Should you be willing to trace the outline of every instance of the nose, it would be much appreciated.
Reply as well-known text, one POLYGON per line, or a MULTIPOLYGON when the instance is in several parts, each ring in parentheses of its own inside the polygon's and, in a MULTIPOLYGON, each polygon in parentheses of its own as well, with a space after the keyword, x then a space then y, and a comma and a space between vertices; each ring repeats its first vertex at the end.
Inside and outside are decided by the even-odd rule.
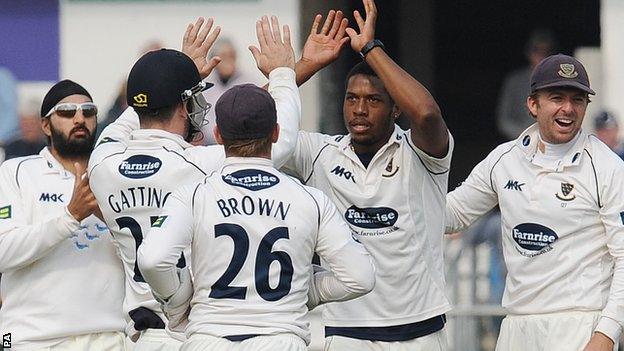
POLYGON ((354 112, 355 113, 359 115, 366 115, 367 111, 367 107, 365 99, 358 99, 355 105, 354 112))
POLYGON ((84 124, 85 120, 82 109, 78 109, 75 114, 73 118, 74 124, 84 124))
POLYGON ((566 115, 571 113, 573 109, 573 101, 569 98, 565 98, 561 105, 561 111, 565 113, 566 115))

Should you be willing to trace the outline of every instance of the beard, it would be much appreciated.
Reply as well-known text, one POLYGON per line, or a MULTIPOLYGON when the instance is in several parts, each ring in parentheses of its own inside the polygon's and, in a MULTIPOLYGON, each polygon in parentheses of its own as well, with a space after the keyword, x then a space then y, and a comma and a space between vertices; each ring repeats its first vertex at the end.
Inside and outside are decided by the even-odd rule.
POLYGON ((52 124, 50 125, 52 145, 57 151, 60 156, 68 158, 88 158, 93 150, 95 142, 95 136, 97 129, 97 124, 92 133, 86 126, 76 127, 70 131, 69 136, 65 137, 60 131, 56 130, 52 124), (72 134, 77 129, 83 129, 87 135, 85 138, 76 138, 70 139, 72 134))

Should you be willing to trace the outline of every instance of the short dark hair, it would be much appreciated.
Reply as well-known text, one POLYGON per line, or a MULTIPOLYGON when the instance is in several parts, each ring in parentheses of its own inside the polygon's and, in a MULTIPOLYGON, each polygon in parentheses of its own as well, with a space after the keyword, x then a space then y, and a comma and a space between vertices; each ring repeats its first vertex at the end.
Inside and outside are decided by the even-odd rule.
POLYGON ((138 115, 140 121, 154 122, 158 121, 159 122, 166 122, 170 120, 173 116, 175 111, 179 104, 174 105, 156 109, 134 108, 138 115))
POLYGON ((256 157, 270 152, 272 145, 272 132, 271 135, 262 138, 252 139, 228 139, 222 138, 224 148, 227 155, 238 157, 256 157))
POLYGON ((377 73, 365 62, 363 61, 354 66, 348 73, 345 80, 345 89, 347 88, 349 80, 354 76, 359 74, 363 75, 368 76, 378 77, 377 73))

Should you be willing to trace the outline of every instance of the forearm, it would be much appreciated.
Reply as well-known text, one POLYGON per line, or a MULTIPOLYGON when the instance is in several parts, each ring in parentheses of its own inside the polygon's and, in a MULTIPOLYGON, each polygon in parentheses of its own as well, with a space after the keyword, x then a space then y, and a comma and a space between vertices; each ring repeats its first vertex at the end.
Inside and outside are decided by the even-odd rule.
POLYGON ((441 112, 439 107, 435 100, 427 89, 389 57, 385 51, 379 47, 375 47, 366 56, 366 62, 378 75, 390 95, 403 112, 407 113, 410 118, 427 118, 430 116, 441 117, 441 112))
POLYGON ((314 274, 316 293, 321 303, 336 301, 344 301, 359 297, 371 291, 375 284, 375 269, 371 257, 361 244, 352 241, 348 243, 329 257, 325 256, 322 258, 328 262, 330 271, 320 272, 314 274))
POLYGON ((613 278, 610 289, 608 300, 606 305, 602 312, 601 317, 594 331, 604 334, 613 341, 619 340, 622 330, 622 323, 624 323, 624 258, 620 257, 615 259, 615 264, 613 278))
POLYGON ((273 162, 276 168, 280 167, 289 159, 293 152, 296 145, 300 123, 301 111, 301 104, 299 91, 295 83, 295 72, 291 69, 283 67, 272 71, 269 76, 269 92, 274 99, 276 104, 277 114, 277 121, 280 127, 280 133, 278 141, 273 145, 272 154, 273 162))
POLYGON ((177 260, 176 256, 172 255, 161 257, 149 252, 149 248, 143 249, 146 246, 142 245, 139 249, 137 259, 141 273, 147 283, 149 284, 155 295, 164 300, 168 299, 171 296, 178 290, 180 283, 177 271, 176 264, 177 260))
POLYGON ((316 68, 311 64, 302 58, 296 62, 295 66, 296 80, 296 85, 299 87, 309 80, 310 78, 320 70, 320 68, 316 68))
POLYGON ((81 224, 66 211, 62 215, 44 222, 28 225, 8 226, 0 228, 0 272, 4 272, 21 268, 30 264, 45 256, 53 248, 71 236, 73 232, 77 231, 81 224))

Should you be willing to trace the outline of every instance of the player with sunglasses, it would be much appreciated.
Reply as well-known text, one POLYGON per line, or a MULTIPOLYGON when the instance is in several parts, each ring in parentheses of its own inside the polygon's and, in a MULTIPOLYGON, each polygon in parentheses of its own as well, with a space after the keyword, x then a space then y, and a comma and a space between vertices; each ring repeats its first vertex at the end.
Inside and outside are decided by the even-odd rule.
POLYGON ((124 274, 109 232, 105 224, 93 215, 97 210, 97 205, 84 172, 95 141, 97 108, 86 89, 73 81, 63 80, 52 87, 46 95, 41 106, 42 128, 48 139, 48 145, 39 154, 9 160, 0 166, 0 272, 2 276, 0 291, 3 301, 0 317, 0 330, 12 333, 12 345, 15 349, 78 350, 123 350, 125 346, 125 323, 122 312, 124 274))

